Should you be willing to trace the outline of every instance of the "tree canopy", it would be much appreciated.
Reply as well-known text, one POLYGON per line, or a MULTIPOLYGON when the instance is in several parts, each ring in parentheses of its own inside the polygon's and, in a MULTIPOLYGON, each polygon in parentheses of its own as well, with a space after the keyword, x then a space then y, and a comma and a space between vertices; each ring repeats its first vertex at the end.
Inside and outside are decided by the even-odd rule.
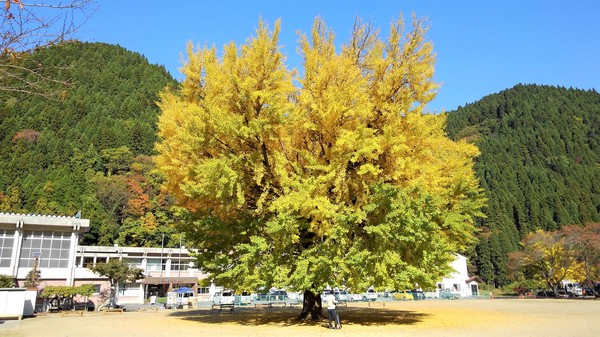
POLYGON ((563 280, 574 280, 579 282, 594 291, 596 282, 600 276, 600 223, 590 223, 583 226, 571 225, 555 231, 545 231, 540 229, 525 236, 521 242, 522 250, 510 254, 511 263, 517 271, 521 271, 527 279, 539 280, 547 286, 553 289, 555 294, 563 280))
POLYGON ((143 269, 138 268, 130 267, 128 263, 121 261, 117 259, 112 259, 105 263, 99 263, 94 266, 91 270, 96 273, 102 276, 106 276, 109 280, 111 286, 128 281, 131 282, 135 282, 136 280, 144 278, 143 269))
POLYGON ((424 114, 422 107, 435 96, 438 85, 432 81, 435 60, 432 44, 425 40, 426 24, 413 16, 411 31, 401 19, 393 23, 387 40, 381 39, 373 27, 357 22, 349 41, 340 47, 336 46, 333 33, 322 20, 316 19, 309 36, 301 35, 299 43, 305 66, 298 74, 285 67, 285 56, 277 42, 281 24, 277 21, 271 32, 261 20, 254 36, 239 46, 230 42, 219 56, 215 48, 196 48, 190 43, 187 50, 188 59, 182 70, 185 77, 179 90, 166 90, 160 95, 159 139, 155 161, 165 180, 164 188, 176 197, 187 238, 197 250, 198 264, 213 275, 219 284, 236 289, 255 289, 272 286, 319 290, 327 286, 345 286, 361 290, 373 285, 380 288, 401 289, 417 284, 431 286, 448 271, 454 253, 466 250, 475 240, 474 219, 485 202, 472 169, 472 159, 480 153, 476 147, 464 141, 451 141, 444 133, 445 116, 424 114))

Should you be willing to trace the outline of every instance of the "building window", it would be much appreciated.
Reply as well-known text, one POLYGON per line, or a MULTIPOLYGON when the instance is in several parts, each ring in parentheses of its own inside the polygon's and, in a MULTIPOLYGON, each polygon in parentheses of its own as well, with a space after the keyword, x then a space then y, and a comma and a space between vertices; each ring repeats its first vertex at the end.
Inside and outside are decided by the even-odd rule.
POLYGON ((210 288, 208 287, 202 287, 198 288, 198 293, 201 294, 206 294, 210 293, 210 288))
POLYGON ((182 261, 172 260, 171 265, 171 270, 174 271, 178 271, 180 270, 185 271, 189 269, 189 262, 185 261, 182 261))
POLYGON ((129 265, 129 267, 136 268, 141 268, 142 266, 142 258, 125 258, 121 260, 129 265))
POLYGON ((83 267, 90 268, 94 267, 94 257, 85 256, 83 259, 83 267))
POLYGON ((140 293, 140 284, 138 283, 125 283, 119 285, 119 296, 138 296, 140 293))
POLYGON ((14 231, 10 231, 5 229, 0 229, 0 267, 10 267, 11 258, 12 256, 12 252, 14 241, 13 235, 14 231))
POLYGON ((160 271, 162 266, 162 270, 165 270, 165 265, 163 264, 161 264, 161 260, 159 257, 158 259, 148 258, 147 261, 146 271, 160 271))
POLYGON ((33 255, 39 255, 39 268, 67 268, 68 266, 71 245, 70 233, 64 232, 34 231, 24 231, 19 266, 25 268, 34 268, 36 257, 33 255))

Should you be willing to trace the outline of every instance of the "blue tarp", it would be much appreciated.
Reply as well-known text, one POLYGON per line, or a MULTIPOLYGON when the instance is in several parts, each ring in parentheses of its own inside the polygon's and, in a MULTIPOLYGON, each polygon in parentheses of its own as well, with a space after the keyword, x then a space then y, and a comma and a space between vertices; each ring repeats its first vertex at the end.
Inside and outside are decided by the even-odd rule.
POLYGON ((185 287, 180 287, 176 289, 175 292, 179 294, 184 293, 193 293, 193 290, 191 288, 185 287))

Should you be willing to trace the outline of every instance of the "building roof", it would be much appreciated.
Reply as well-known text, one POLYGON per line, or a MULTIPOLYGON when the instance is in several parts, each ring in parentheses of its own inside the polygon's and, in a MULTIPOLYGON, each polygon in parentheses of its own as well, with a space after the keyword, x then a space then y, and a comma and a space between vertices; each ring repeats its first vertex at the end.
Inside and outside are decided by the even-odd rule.
POLYGON ((0 212, 0 224, 8 224, 23 228, 33 226, 38 227, 67 227, 73 230, 78 230, 81 232, 85 232, 89 231, 90 221, 89 219, 83 219, 77 216, 44 215, 38 214, 5 213, 0 212))

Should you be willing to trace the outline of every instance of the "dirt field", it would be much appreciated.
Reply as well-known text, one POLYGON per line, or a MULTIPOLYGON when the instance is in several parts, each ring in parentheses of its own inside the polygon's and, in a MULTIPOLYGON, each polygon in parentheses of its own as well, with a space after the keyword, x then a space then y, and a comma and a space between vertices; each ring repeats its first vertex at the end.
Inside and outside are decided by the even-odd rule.
POLYGON ((328 330, 325 322, 301 322, 294 320, 301 308, 236 308, 233 314, 225 313, 219 314, 217 310, 199 309, 168 310, 114 313, 57 314, 47 314, 18 321, 0 321, 0 336, 42 336, 46 337, 63 336, 218 336, 255 336, 259 337, 278 336, 418 336, 422 337, 441 336, 484 336, 488 337, 503 336, 556 336, 593 337, 600 336, 600 300, 496 299, 492 300, 433 300, 401 302, 385 302, 385 307, 380 303, 353 303, 339 310, 343 326, 342 330, 328 330))

